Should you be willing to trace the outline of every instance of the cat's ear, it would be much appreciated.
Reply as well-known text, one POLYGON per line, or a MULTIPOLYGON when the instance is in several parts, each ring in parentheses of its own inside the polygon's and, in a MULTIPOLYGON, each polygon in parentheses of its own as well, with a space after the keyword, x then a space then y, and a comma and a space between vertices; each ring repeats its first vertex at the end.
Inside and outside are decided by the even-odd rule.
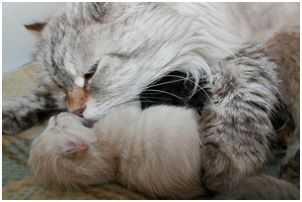
POLYGON ((46 22, 36 22, 38 23, 27 24, 23 26, 26 28, 26 29, 34 34, 39 36, 43 30, 46 25, 46 22))
POLYGON ((96 21, 101 22, 103 21, 105 15, 107 14, 109 5, 107 4, 109 3, 99 2, 91 2, 86 4, 86 9, 87 9, 89 14, 91 15, 92 19, 96 21))
POLYGON ((63 157, 69 158, 72 159, 77 158, 83 156, 88 152, 89 146, 88 144, 82 141, 76 141, 74 142, 70 142, 64 146, 62 153, 63 157))
POLYGON ((86 9, 88 9, 88 12, 92 18, 94 20, 98 22, 104 22, 107 15, 115 16, 117 12, 118 13, 122 12, 123 8, 124 8, 125 4, 117 2, 90 2, 85 4, 86 9))

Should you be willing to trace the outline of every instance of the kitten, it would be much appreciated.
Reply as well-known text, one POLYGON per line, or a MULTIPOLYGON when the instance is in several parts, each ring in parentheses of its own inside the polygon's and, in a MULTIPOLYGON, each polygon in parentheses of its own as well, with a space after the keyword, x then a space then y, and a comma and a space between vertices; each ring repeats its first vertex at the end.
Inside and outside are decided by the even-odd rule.
POLYGON ((152 197, 169 198, 191 198, 205 193, 201 187, 200 176, 200 141, 195 111, 181 107, 161 106, 154 106, 142 111, 138 106, 123 106, 112 110, 109 114, 95 124, 93 129, 82 126, 82 119, 68 113, 62 113, 51 118, 47 128, 32 144, 28 163, 37 179, 46 186, 58 189, 72 188, 115 181, 131 189, 138 190, 152 197))

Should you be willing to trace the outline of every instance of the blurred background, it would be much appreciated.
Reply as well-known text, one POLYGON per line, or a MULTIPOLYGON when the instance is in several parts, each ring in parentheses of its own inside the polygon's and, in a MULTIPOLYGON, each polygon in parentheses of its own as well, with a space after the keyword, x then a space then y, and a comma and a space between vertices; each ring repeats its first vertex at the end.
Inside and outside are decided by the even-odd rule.
POLYGON ((31 2, 31 3, 6 2, 2 4, 2 72, 7 72, 16 69, 22 65, 31 62, 31 53, 34 47, 36 40, 36 36, 28 31, 24 28, 24 24, 29 24, 35 22, 40 22, 45 20, 61 3, 56 2, 48 3, 31 2))

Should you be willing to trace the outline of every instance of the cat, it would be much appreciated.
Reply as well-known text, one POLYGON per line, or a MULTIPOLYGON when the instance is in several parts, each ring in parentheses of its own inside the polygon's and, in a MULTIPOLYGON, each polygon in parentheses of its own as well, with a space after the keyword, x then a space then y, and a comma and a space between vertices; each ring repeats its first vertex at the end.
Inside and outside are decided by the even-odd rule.
POLYGON ((138 100, 141 93, 153 83, 172 72, 177 71, 188 73, 193 78, 195 90, 199 89, 198 81, 206 75, 206 81, 211 89, 212 97, 201 113, 207 115, 200 120, 201 142, 202 181, 210 190, 219 191, 228 190, 237 184, 241 179, 259 172, 270 157, 270 146, 274 141, 274 127, 270 119, 279 103, 278 92, 280 81, 276 72, 276 64, 269 60, 262 46, 248 45, 252 43, 261 44, 283 26, 298 21, 298 4, 261 4, 185 3, 130 3, 126 4, 112 3, 75 3, 64 6, 47 22, 42 30, 37 49, 34 55, 34 60, 42 69, 39 86, 32 94, 3 106, 3 134, 13 134, 32 126, 43 119, 49 117, 53 111, 57 112, 67 110, 87 119, 95 121, 99 120, 117 106, 138 100))
MULTIPOLYGON (((270 63, 274 68, 276 72, 271 74, 278 75, 281 82, 277 88, 280 89, 277 98, 279 102, 273 111, 270 116, 271 124, 275 131, 270 148, 271 157, 270 161, 281 161, 287 153, 287 146, 295 137, 299 136, 299 49, 299 32, 296 27, 287 27, 264 43, 257 50, 256 46, 252 47, 249 51, 243 50, 241 54, 228 58, 235 61, 245 58, 246 62, 248 58, 256 60, 261 63, 264 67, 268 68, 270 63)), ((282 168, 279 178, 270 176, 262 175, 246 177, 240 179, 231 186, 229 190, 223 189, 219 189, 222 191, 215 196, 214 199, 271 199, 299 199, 300 165, 299 161, 300 151, 297 151, 295 156, 290 162, 285 164, 282 168)), ((213 174, 212 179, 215 188, 213 190, 217 191, 217 182, 221 182, 221 178, 226 177, 233 174, 238 177, 238 174, 231 170, 232 166, 228 165, 232 162, 234 151, 230 152, 223 152, 225 144, 217 143, 217 147, 212 152, 221 152, 221 160, 217 159, 212 165, 216 165, 221 171, 208 169, 203 172, 213 174), (213 178, 217 174, 217 181, 213 178), (222 174, 219 176, 220 171, 222 174), (227 174, 222 172, 228 172, 227 174)), ((213 161, 210 155, 205 154, 203 159, 204 165, 209 162, 213 161)), ((225 82, 224 85, 235 83, 242 78, 234 75, 232 82, 225 82)), ((242 158, 248 158, 243 148, 243 153, 237 153, 246 157, 242 158)), ((220 94, 213 90, 212 95, 216 96, 220 94)), ((203 127, 201 134, 207 134, 203 127)), ((222 96, 216 100, 223 102, 222 96)), ((256 144, 249 149, 257 149, 256 144)), ((222 92, 231 94, 229 90, 225 91, 222 92)), ((216 132, 213 139, 216 138, 218 133, 216 132)), ((248 79, 247 75, 241 74, 248 79)), ((231 99, 228 104, 232 104, 231 99)), ((238 67, 235 64, 233 68, 238 67)), ((248 82, 243 84, 247 86, 248 82)), ((205 119, 201 122, 207 122, 205 119)), ((209 114, 206 110, 205 114, 209 114)), ((244 144, 237 144, 241 146, 244 144)))
POLYGON ((212 71, 208 66, 237 51, 247 43, 267 38, 282 26, 299 22, 299 4, 289 3, 265 3, 261 4, 245 3, 121 3, 68 3, 47 20, 47 24, 41 23, 35 32, 40 32, 39 41, 33 59, 36 64, 41 67, 41 75, 36 88, 31 94, 22 98, 18 98, 3 106, 3 134, 15 134, 45 120, 53 113, 68 110, 89 119, 97 120, 107 113, 112 107, 135 99, 149 85, 172 71, 180 70, 192 74, 195 84, 205 72, 210 82, 212 71))
POLYGON ((96 184, 102 184, 115 181, 131 189, 140 191, 151 197, 158 198, 171 198, 188 199, 206 193, 202 188, 200 180, 200 141, 195 111, 187 108, 159 105, 143 110, 137 105, 118 107, 96 123, 93 128, 88 128, 83 125, 83 119, 70 113, 64 112, 50 118, 47 128, 32 144, 28 164, 39 181, 46 186, 61 190, 96 184))
MULTIPOLYGON (((258 181, 248 177, 254 174, 260 173, 269 156, 270 152, 269 145, 275 141, 274 136, 274 130, 273 121, 271 121, 271 116, 269 112, 274 112, 274 106, 269 103, 277 103, 278 97, 273 94, 279 92, 274 88, 280 85, 278 75, 276 71, 277 65, 270 61, 263 47, 259 45, 254 45, 241 50, 238 54, 233 57, 229 57, 221 61, 216 68, 223 68, 224 71, 218 71, 218 75, 224 73, 224 75, 218 76, 214 80, 215 84, 212 90, 213 96, 211 96, 212 102, 218 100, 223 102, 225 98, 232 101, 227 104, 237 106, 236 93, 238 93, 242 96, 245 94, 241 94, 244 90, 248 92, 246 98, 242 97, 240 101, 241 107, 235 109, 231 112, 244 113, 239 118, 253 119, 249 124, 242 124, 242 129, 250 131, 243 133, 234 133, 238 139, 238 147, 230 145, 234 151, 228 151, 229 144, 220 143, 226 147, 222 148, 219 146, 213 148, 216 150, 211 153, 207 150, 212 149, 207 146, 218 145, 215 141, 217 137, 218 132, 216 132, 214 138, 211 138, 208 127, 218 121, 233 121, 235 118, 229 118, 230 113, 226 113, 218 119, 212 116, 211 102, 206 106, 207 110, 201 120, 201 130, 197 133, 201 137, 202 143, 199 144, 201 151, 196 151, 198 157, 201 152, 201 167, 205 170, 200 180, 205 184, 207 189, 217 192, 223 192, 232 190, 243 182, 249 184, 255 188, 250 194, 245 196, 246 198, 258 196, 262 198, 261 191, 257 191, 258 187, 253 184, 265 183, 272 185, 270 189, 292 186, 285 183, 280 182, 276 179, 268 180, 265 178, 257 177, 258 181), (242 158, 239 163, 246 167, 238 168, 233 162, 237 162, 237 157, 231 156, 235 153, 239 156, 246 159, 246 163, 242 158), (238 88, 236 91, 231 89, 225 90, 225 94, 218 93, 222 87, 234 87, 238 88), (230 74, 232 68, 237 68, 238 72, 234 75, 230 74), (219 160, 210 157, 216 154, 220 154, 215 157, 223 156, 219 160), (252 142, 254 146, 250 146, 243 141, 252 142), (209 173, 205 172, 206 171, 216 175, 210 176, 205 176, 209 173), (258 97, 248 96, 250 94, 258 95, 258 97), (220 171, 213 168, 222 168, 220 171), (249 137, 250 133, 255 136, 249 137), (230 98, 235 98, 233 102, 230 98), (258 80, 253 79, 257 76, 258 80), (249 113, 245 113, 246 109, 249 113), (258 126, 259 130, 255 130, 258 126), (254 112, 251 113, 251 108, 254 112), (252 89, 249 85, 253 86, 252 89), (222 166, 228 166, 225 168, 222 166)), ((165 136, 165 133, 172 133, 171 138, 177 136, 178 127, 182 127, 186 125, 183 119, 183 115, 178 116, 173 115, 172 111, 161 111, 162 113, 152 111, 149 118, 145 119, 137 117, 134 121, 131 118, 133 114, 125 109, 117 109, 114 116, 108 115, 105 120, 100 120, 100 123, 97 123, 98 133, 102 128, 106 128, 105 133, 110 133, 110 137, 114 137, 117 134, 121 135, 121 131, 120 127, 123 127, 122 134, 127 138, 131 139, 131 135, 127 131, 127 125, 132 127, 141 126, 148 124, 150 128, 142 127, 134 133, 142 135, 151 130, 154 125, 155 115, 164 119, 158 121, 162 123, 162 131, 156 135, 165 136), (164 121, 168 120, 167 115, 173 126, 164 121), (123 114, 131 117, 123 119, 123 114), (136 120, 142 119, 141 123, 136 120), (176 118, 172 121, 170 117, 176 118), (131 124, 129 123, 127 119, 131 120, 131 124), (123 121, 116 121, 121 119, 123 121)), ((54 148, 44 151, 45 146, 40 142, 34 144, 38 149, 32 150, 43 159, 52 159, 49 157, 41 155, 41 152, 51 156, 51 151, 58 150, 54 148)), ((176 84, 171 80, 167 81, 164 79, 159 81, 151 86, 151 89, 155 87, 160 87, 171 88, 171 84, 178 85, 179 77, 176 77, 176 84)), ((285 190, 279 195, 266 196, 266 197, 287 198, 296 197, 295 189, 289 193, 285 190), (285 195, 292 193, 295 195, 285 195)), ((31 168, 34 170, 43 170, 36 161, 31 162, 31 168)), ((232 197, 239 197, 246 190, 242 188, 240 192, 230 192, 232 197)), ((167 75, 167 78, 174 76, 184 77, 183 73, 179 72, 167 75)), ((51 133, 52 135, 56 129, 60 130, 61 126, 57 125, 53 126, 49 124, 52 128, 51 133)), ((184 80, 181 80, 181 85, 176 87, 182 92, 183 84, 184 80)), ((212 130, 225 126, 225 124, 218 124, 212 130)), ((185 92, 191 92, 194 86, 189 86, 185 92)), ((222 136, 218 139, 221 141, 227 141, 226 137, 222 136)), ((170 100, 164 99, 161 104, 168 104, 170 100)), ((191 121, 196 121, 201 117, 196 115, 191 121)), ((173 194, 164 197, 180 197, 180 196, 173 194)), ((65 142, 59 139, 55 139, 58 141, 56 145, 65 142)), ((44 174, 36 174, 38 178, 43 178, 44 174)), ((74 123, 67 128, 74 130, 74 123)), ((229 126, 231 128, 235 127, 234 131, 238 127, 234 124, 229 126)), ((147 190, 139 190, 152 196, 147 190)), ((150 109, 150 105, 144 107, 145 110, 150 109)), ((51 142, 50 138, 43 141, 46 142, 51 142)), ((221 103, 214 103, 216 108, 221 103)), ((152 99, 157 98, 158 94, 153 96, 152 99)), ((54 167, 44 164, 41 165, 48 167, 54 167)), ((40 135, 45 138, 50 135, 40 135)), ((146 175, 149 169, 144 169, 146 175)), ((153 146, 158 147, 155 141, 153 146)), ((112 156, 107 159, 116 159, 112 156)), ((73 179, 82 179, 72 176, 73 179)), ((60 188, 57 184, 51 185, 60 188)), ((148 136, 144 136, 144 138, 153 138, 148 136)), ((80 131, 76 126, 75 131, 80 131)), ((145 99, 142 104, 149 104, 148 102, 144 103, 145 99)), ((128 155, 136 156, 133 153, 128 155)), ((235 122, 240 122, 240 120, 235 120, 235 122)), ((186 102, 192 106, 192 103, 186 102)), ((60 123, 65 121, 56 121, 60 123)), ((186 138, 182 132, 183 138, 186 138)), ((54 174, 55 175, 56 171, 52 171, 54 174)), ((30 159, 36 158, 32 156, 30 159)), ((80 180, 77 182, 81 184, 80 180)), ((136 113, 134 116, 138 116, 136 113)), ((183 192, 181 195, 184 196, 183 192)), ((167 152, 162 152, 167 154, 167 152)), ((137 164, 132 165, 137 166, 137 164)))

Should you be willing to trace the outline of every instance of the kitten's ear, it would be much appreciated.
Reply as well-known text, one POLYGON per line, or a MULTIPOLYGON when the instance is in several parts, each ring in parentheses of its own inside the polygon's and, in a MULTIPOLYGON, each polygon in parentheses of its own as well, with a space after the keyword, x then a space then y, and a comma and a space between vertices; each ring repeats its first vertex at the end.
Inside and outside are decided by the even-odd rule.
POLYGON ((28 24, 24 25, 25 28, 29 31, 35 34, 36 35, 40 35, 44 28, 46 24, 45 22, 36 22, 38 23, 28 24))
POLYGON ((75 142, 70 142, 64 146, 63 151, 63 153, 62 153, 64 157, 72 159, 80 157, 86 154, 89 148, 89 145, 81 141, 77 141, 75 142))

